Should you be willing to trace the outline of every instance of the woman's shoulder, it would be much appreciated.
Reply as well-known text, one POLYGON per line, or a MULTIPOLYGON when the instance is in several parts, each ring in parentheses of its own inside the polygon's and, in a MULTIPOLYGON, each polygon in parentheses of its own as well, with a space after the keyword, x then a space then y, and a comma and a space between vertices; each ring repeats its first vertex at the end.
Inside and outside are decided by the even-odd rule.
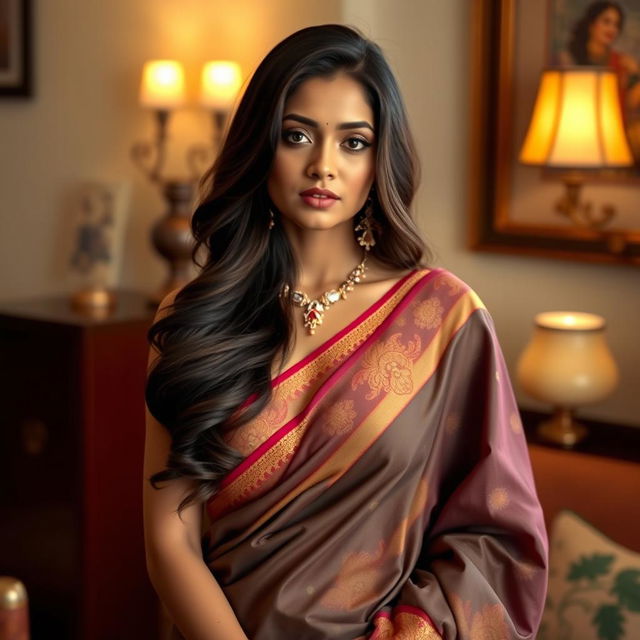
POLYGON ((473 300, 477 305, 485 307, 475 290, 464 280, 459 276, 447 269, 442 267, 426 267, 418 269, 417 273, 420 277, 419 282, 422 295, 426 297, 433 296, 466 297, 473 300))
POLYGON ((408 305, 406 318, 411 318, 411 326, 415 329, 422 329, 428 337, 434 331, 444 340, 450 340, 463 329, 465 334, 474 336, 473 340, 481 344, 486 338, 495 339, 495 325, 492 317, 481 298, 470 284, 459 276, 444 268, 426 268, 419 271, 421 277, 415 286, 413 298, 408 305))
POLYGON ((174 309, 174 305, 177 296, 184 287, 186 285, 183 285, 168 292, 162 299, 158 305, 156 312, 154 321, 157 321, 171 314, 174 309))

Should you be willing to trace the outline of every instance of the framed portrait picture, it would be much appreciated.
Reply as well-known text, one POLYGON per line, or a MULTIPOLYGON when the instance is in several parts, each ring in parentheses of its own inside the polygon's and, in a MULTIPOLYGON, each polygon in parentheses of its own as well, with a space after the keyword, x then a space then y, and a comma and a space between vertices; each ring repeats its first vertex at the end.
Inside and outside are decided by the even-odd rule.
POLYGON ((118 289, 121 281, 125 233, 128 216, 130 195, 130 183, 126 181, 105 182, 101 181, 87 181, 77 185, 70 197, 70 212, 71 223, 67 237, 67 250, 70 287, 76 290, 96 288, 118 289))
POLYGON ((473 0, 470 95, 470 245, 473 249, 594 261, 640 264, 640 0, 605 2, 589 0, 473 0), (519 156, 531 118, 542 73, 546 68, 588 67, 606 68, 615 73, 617 92, 627 140, 633 156, 632 167, 588 171, 580 196, 593 211, 614 211, 606 225, 599 227, 576 224, 556 211, 556 204, 565 192, 561 171, 521 164, 519 156))
POLYGON ((0 97, 28 97, 32 95, 32 80, 31 31, 31 0, 0 0, 0 97))

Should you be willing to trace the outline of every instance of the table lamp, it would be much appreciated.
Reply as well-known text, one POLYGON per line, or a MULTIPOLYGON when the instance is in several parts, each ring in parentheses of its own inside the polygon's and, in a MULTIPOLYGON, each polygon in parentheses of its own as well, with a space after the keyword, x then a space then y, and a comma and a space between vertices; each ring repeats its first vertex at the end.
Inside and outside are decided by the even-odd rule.
POLYGON ((583 66, 585 67, 551 68, 543 70, 529 127, 518 160, 524 164, 562 170, 566 193, 556 204, 556 212, 564 216, 576 225, 596 229, 605 226, 615 215, 615 208, 609 204, 604 204, 599 212, 595 212, 591 203, 580 202, 580 190, 589 171, 625 167, 633 165, 633 158, 626 136, 618 93, 618 82, 615 72, 605 67, 583 66))
POLYGON ((524 391, 537 400, 554 405, 555 409, 553 417, 539 426, 538 432, 541 437, 566 447, 571 447, 587 435, 586 427, 576 422, 572 416, 576 407, 597 402, 606 397, 616 386, 618 379, 618 370, 604 338, 605 320, 601 316, 589 313, 553 311, 536 314, 534 332, 531 340, 523 352, 517 364, 517 378, 524 391))

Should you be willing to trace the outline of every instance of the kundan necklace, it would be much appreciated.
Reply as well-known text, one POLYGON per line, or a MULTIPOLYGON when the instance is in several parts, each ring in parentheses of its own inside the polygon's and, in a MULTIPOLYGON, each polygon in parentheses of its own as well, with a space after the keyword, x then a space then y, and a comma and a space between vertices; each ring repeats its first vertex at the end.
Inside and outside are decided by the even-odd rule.
MULTIPOLYGON (((347 277, 339 287, 325 292, 318 299, 310 299, 307 294, 301 291, 295 290, 291 293, 290 299, 296 306, 305 307, 304 314, 304 325, 308 330, 310 335, 313 335, 317 326, 322 324, 324 312, 330 306, 339 300, 347 298, 347 293, 353 290, 355 284, 359 283, 365 276, 367 253, 365 251, 362 261, 351 271, 347 277)), ((285 285, 283 289, 283 296, 287 296, 289 292, 289 286, 285 285)))

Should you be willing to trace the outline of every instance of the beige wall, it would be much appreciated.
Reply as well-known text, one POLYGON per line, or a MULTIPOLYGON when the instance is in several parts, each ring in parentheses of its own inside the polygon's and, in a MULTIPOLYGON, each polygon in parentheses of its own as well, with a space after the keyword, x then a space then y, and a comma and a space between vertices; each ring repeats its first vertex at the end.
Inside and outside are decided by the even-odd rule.
MULTIPOLYGON (((609 400, 582 412, 585 416, 640 425, 640 343, 633 328, 640 317, 640 273, 637 269, 468 252, 465 247, 467 202, 469 0, 331 0, 301 3, 296 0, 135 0, 37 2, 36 59, 36 97, 30 102, 0 103, 0 212, 2 216, 0 299, 67 291, 70 287, 64 265, 68 243, 68 192, 85 179, 125 180, 132 186, 122 282, 125 287, 152 290, 163 275, 163 268, 148 246, 148 228, 163 209, 162 200, 130 164, 129 151, 133 142, 152 135, 152 119, 135 104, 141 63, 150 58, 175 57, 186 63, 192 88, 200 64, 207 59, 227 57, 240 61, 247 74, 272 45, 296 28, 335 20, 357 25, 381 44, 399 78, 423 162, 423 182, 415 204, 420 224, 437 253, 439 265, 452 270, 476 289, 493 315, 510 370, 529 337, 532 315, 544 309, 571 309, 599 312, 609 320, 609 341, 621 368, 622 384, 609 400)), ((183 148, 210 136, 208 120, 195 107, 179 113, 172 123, 171 170, 180 171, 183 148)), ((536 406, 518 392, 524 406, 536 406)))

